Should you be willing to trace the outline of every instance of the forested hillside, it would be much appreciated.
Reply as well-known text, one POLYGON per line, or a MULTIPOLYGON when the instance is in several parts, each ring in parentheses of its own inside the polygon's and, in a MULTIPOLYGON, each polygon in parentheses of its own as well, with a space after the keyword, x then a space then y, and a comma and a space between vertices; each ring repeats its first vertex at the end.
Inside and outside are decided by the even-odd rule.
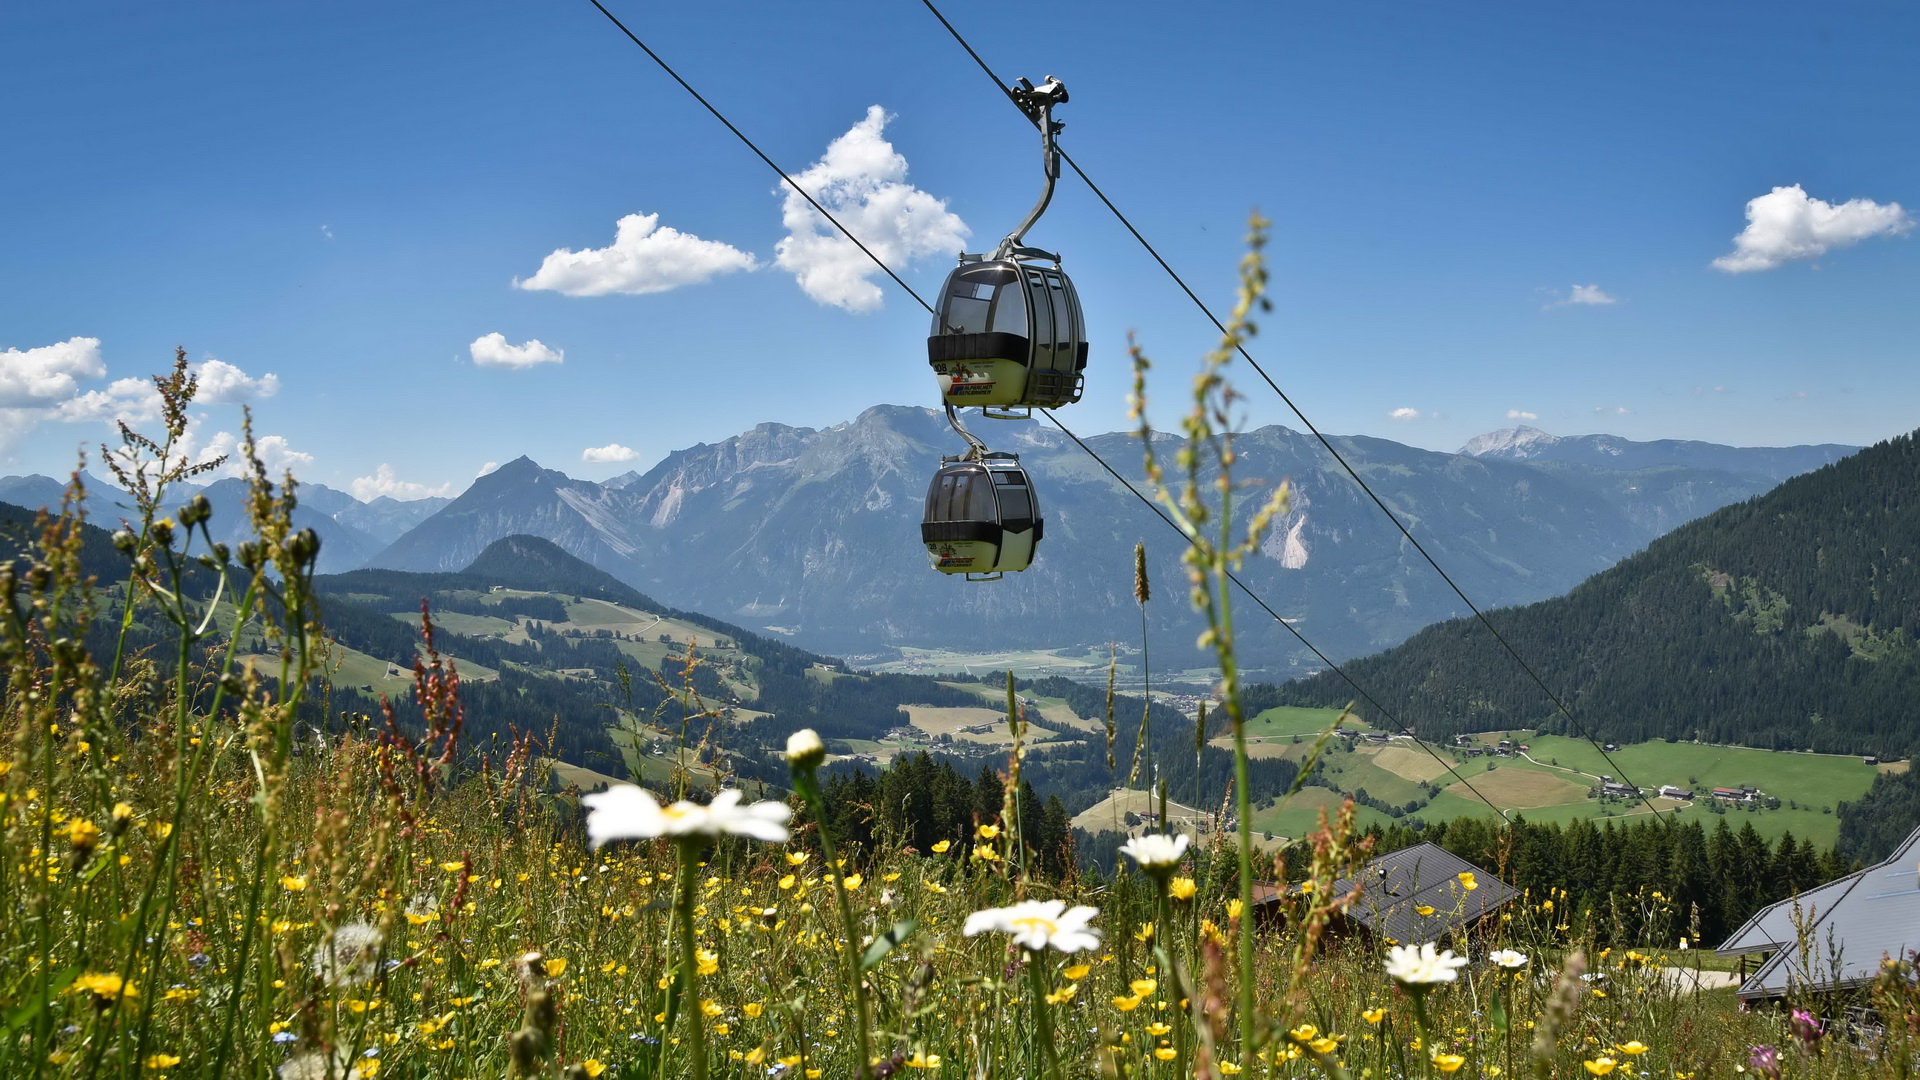
MULTIPOLYGON (((1908 434, 1679 528, 1617 566, 1592 577, 1564 597, 1491 613, 1491 620, 1596 737, 1625 742, 1662 738, 1900 757, 1920 740, 1920 645, 1920 443, 1908 434)), ((1534 727, 1576 733, 1484 628, 1467 618, 1431 626, 1397 648, 1347 665, 1356 680, 1427 739, 1441 739, 1457 732, 1534 727)), ((1338 676, 1327 673, 1280 687, 1277 703, 1343 705, 1353 692, 1338 676)))

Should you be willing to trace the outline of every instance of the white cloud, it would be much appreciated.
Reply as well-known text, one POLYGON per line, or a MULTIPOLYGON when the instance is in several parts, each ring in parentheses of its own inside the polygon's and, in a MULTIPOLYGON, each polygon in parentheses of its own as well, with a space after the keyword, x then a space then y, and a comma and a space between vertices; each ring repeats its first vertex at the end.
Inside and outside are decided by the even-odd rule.
POLYGON ((1594 406, 1594 412, 1601 414, 1610 413, 1616 415, 1630 415, 1632 410, 1624 406, 1615 406, 1610 408, 1606 406, 1594 406))
POLYGON ((334 238, 334 234, 331 225, 324 224, 319 227, 320 231, 326 239, 330 240, 334 238))
POLYGON ((1532 421, 1538 419, 1538 415, 1532 412, 1515 409, 1509 409, 1506 414, 1507 419, 1532 421))
MULTIPOLYGON (((315 458, 310 454, 292 449, 287 438, 279 435, 255 436, 255 454, 260 458, 268 478, 277 480, 283 473, 311 464, 315 458)), ((225 457, 227 462, 217 471, 224 476, 246 476, 240 436, 225 430, 216 433, 201 447, 188 454, 197 464, 225 457)))
POLYGON ((493 332, 476 339, 469 347, 471 359, 478 365, 488 367, 527 368, 546 363, 561 363, 565 352, 550 348, 537 339, 530 339, 520 346, 511 345, 500 332, 493 332))
POLYGON ((600 447, 587 448, 582 451, 581 458, 584 462, 605 463, 616 463, 632 461, 639 457, 639 452, 616 442, 600 447))
POLYGON ((162 397, 150 378, 123 378, 114 381, 104 390, 87 391, 59 403, 54 414, 60 420, 67 422, 103 421, 110 424, 121 419, 132 424, 150 422, 159 417, 162 397))
MULTIPOLYGON (((889 117, 879 105, 873 105, 864 119, 831 143, 820 160, 793 178, 794 184, 825 208, 876 256, 897 270, 919 257, 957 253, 969 234, 968 226, 943 201, 906 183, 907 161, 881 136, 889 117)), ((793 274, 803 291, 817 301, 860 313, 880 308, 882 290, 869 279, 881 272, 872 260, 814 210, 800 193, 783 185, 783 222, 789 234, 777 244, 775 265, 793 274)))
POLYGON ((105 375, 106 369, 99 352, 99 338, 73 337, 64 342, 22 350, 11 347, 0 353, 0 407, 32 408, 52 405, 73 397, 78 391, 77 378, 98 378, 105 375))
POLYGON ((658 224, 659 214, 630 214, 617 221, 615 242, 607 248, 580 250, 559 249, 547 255, 532 278, 514 281, 518 289, 555 291, 572 296, 597 296, 617 293, 638 295, 664 292, 684 286, 702 283, 721 274, 758 268, 756 257, 722 242, 711 241, 658 224))
POLYGON ((1895 236, 1907 233, 1914 221, 1898 203, 1881 204, 1865 199, 1854 199, 1838 205, 1809 197, 1799 184, 1773 188, 1771 192, 1748 201, 1746 208, 1747 225, 1734 241, 1734 251, 1713 260, 1713 267, 1732 274, 1773 269, 1790 260, 1815 258, 1830 250, 1845 247, 1874 236, 1895 236))
POLYGON ((259 398, 273 397, 278 391, 278 376, 270 373, 255 379, 236 366, 220 360, 211 358, 194 366, 194 374, 199 378, 195 401, 201 403, 237 403, 259 398))
POLYGON ((487 461, 479 470, 475 476, 476 479, 487 475, 496 470, 499 466, 498 461, 487 461))
POLYGON ((1392 410, 1388 415, 1392 419, 1399 421, 1411 421, 1419 418, 1420 414, 1419 410, 1408 407, 1401 407, 1392 410))
POLYGON ((1598 284, 1573 284, 1569 294, 1561 303, 1565 305, 1611 305, 1617 303, 1617 298, 1607 293, 1598 284))
POLYGON ((399 501, 407 501, 436 496, 449 496, 453 494, 453 486, 450 482, 435 486, 399 480, 391 464, 382 463, 376 468, 374 476, 354 478, 349 487, 350 493, 363 503, 385 495, 399 501))

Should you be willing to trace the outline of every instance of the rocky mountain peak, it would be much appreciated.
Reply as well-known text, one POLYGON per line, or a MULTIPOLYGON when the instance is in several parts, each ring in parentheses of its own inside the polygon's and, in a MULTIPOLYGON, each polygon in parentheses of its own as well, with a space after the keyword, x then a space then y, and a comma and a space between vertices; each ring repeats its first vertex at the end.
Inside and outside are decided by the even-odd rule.
POLYGON ((1522 425, 1483 434, 1468 440, 1458 452, 1462 455, 1480 457, 1490 456, 1522 459, 1534 456, 1543 448, 1559 442, 1560 438, 1534 427, 1522 425))

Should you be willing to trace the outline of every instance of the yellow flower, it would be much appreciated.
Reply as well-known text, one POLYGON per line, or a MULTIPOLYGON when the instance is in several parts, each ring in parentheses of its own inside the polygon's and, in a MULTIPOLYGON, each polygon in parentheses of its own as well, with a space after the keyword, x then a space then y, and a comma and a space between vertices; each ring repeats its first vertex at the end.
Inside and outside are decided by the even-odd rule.
POLYGON ((1172 1030, 1171 1026, 1163 1022, 1156 1022, 1149 1025, 1146 1030, 1149 1035, 1158 1038, 1169 1034, 1172 1030))
POLYGON ((848 891, 853 891, 858 889, 864 881, 863 875, 857 873, 846 875, 841 879, 841 883, 844 889, 848 891))
POLYGON ((446 872, 451 873, 458 872, 464 868, 465 863, 460 861, 446 861, 439 864, 441 869, 446 872))
POLYGON ((304 891, 307 887, 308 882, 305 876, 288 875, 280 878, 280 883, 285 890, 297 892, 304 891))
POLYGON ((751 1002, 744 1005, 742 1010, 744 1015, 751 1019, 758 1019, 763 1013, 763 1005, 758 1002, 751 1002))
POLYGON ((789 866, 797 867, 805 863, 809 857, 809 853, 803 852, 787 852, 784 857, 789 866))
POLYGON ((935 882, 925 882, 927 890, 936 894, 945 895, 948 891, 945 887, 935 882))
POLYGON ((783 891, 792 889, 796 881, 795 875, 791 874, 787 874, 780 878, 777 884, 779 889, 783 891))
POLYGON ((1229 900, 1227 907, 1227 914, 1230 919, 1238 919, 1241 915, 1243 909, 1242 902, 1238 899, 1229 900))
POLYGON ((1197 885, 1192 879, 1183 877, 1174 877, 1168 884, 1169 894, 1175 899, 1183 901, 1191 900, 1197 892, 1197 885))
POLYGON ((718 969, 718 957, 716 952, 704 949, 695 949, 696 972, 703 977, 715 974, 718 969))
POLYGON ((1141 998, 1137 996, 1117 996, 1112 999, 1113 1006, 1121 1012, 1130 1012, 1137 1008, 1141 1002, 1141 998))
POLYGON ((991 840, 997 838, 1000 834, 1000 830, 999 826, 990 824, 981 825, 976 828, 976 838, 983 840, 991 840))
POLYGON ((1174 1059, 1176 1055, 1176 1051, 1169 1047, 1160 1047, 1153 1050, 1154 1057, 1161 1061, 1170 1061, 1174 1059))
POLYGON ((1061 1004, 1071 1000, 1079 988, 1077 983, 1070 982, 1057 991, 1050 992, 1045 995, 1046 1002, 1051 1005, 1061 1004))
POLYGON ((1443 1072, 1452 1073, 1460 1069, 1466 1059, 1462 1055, 1435 1052, 1432 1056, 1432 1063, 1443 1072))
POLYGON ((590 1058, 579 1063, 581 1070, 590 1078, 597 1078, 606 1070, 607 1066, 598 1060, 590 1058))
POLYGON ((1144 943, 1152 940, 1154 933, 1154 925, 1150 922, 1143 922, 1134 935, 1137 940, 1144 943))
POLYGON ((149 1056, 145 1061, 146 1068, 150 1070, 164 1070, 177 1065, 182 1061, 180 1056, 161 1053, 156 1053, 149 1056))
POLYGON ((938 1054, 928 1055, 917 1051, 903 1063, 908 1067, 913 1068, 931 1069, 939 1067, 941 1060, 938 1054))
POLYGON ((1314 1039, 1318 1036, 1318 1028, 1311 1024, 1303 1024, 1287 1032, 1292 1041, 1304 1043, 1314 1039))
POLYGON ((1436 909, 1429 905, 1416 905, 1415 909, 1418 914, 1422 916, 1430 916, 1434 914, 1436 909))
POLYGON ((110 973, 87 973, 75 979, 69 992, 91 994, 99 1006, 139 996, 137 988, 133 984, 125 983, 119 975, 110 973))
POLYGON ((1463 888, 1469 891, 1477 889, 1478 885, 1473 872, 1469 871, 1462 871, 1457 876, 1459 881, 1463 888))
POLYGON ((1239 1074, 1242 1070, 1240 1066, 1233 1062, 1223 1060, 1218 1063, 1218 1069, 1221 1074, 1230 1076, 1239 1074))
POLYGON ((724 1008, 716 1002, 710 999, 705 999, 700 1004, 702 1013, 709 1018, 716 1018, 724 1014, 724 1008))
POLYGON ((1090 965, 1082 963, 1067 967, 1062 973, 1065 978, 1076 981, 1085 977, 1091 970, 1090 965))
POLYGON ((1612 1059, 1604 1056, 1597 1059, 1584 1061, 1583 1065, 1587 1072, 1595 1076, 1606 1076, 1615 1070, 1617 1063, 1612 1059))
POLYGON ((544 961, 544 970, 547 976, 555 978, 560 977, 568 967, 568 960, 564 958, 551 958, 544 961))
POLYGON ((1623 1055, 1632 1056, 1637 1056, 1646 1052, 1652 1048, 1636 1040, 1632 1040, 1624 1044, 1617 1044, 1614 1049, 1623 1055))
POLYGON ((1317 1053, 1324 1055, 1331 1054, 1339 1047, 1340 1039, 1333 1037, 1323 1037, 1309 1041, 1308 1046, 1317 1053))
POLYGON ((1381 1007, 1377 1007, 1364 1010, 1361 1015, 1364 1020, 1370 1024, 1379 1024, 1388 1014, 1388 1009, 1381 1007))
POLYGON ((951 840, 941 840, 931 845, 931 852, 938 854, 942 854, 949 850, 951 846, 951 840))
POLYGON ((1153 979, 1138 979, 1131 982, 1129 988, 1135 996, 1142 998, 1150 997, 1157 988, 1157 981, 1153 979))

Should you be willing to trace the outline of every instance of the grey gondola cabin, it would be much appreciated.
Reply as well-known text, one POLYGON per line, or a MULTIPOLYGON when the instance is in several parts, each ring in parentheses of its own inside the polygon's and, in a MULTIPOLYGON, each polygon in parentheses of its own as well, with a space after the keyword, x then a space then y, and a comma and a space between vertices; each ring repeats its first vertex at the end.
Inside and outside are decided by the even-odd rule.
POLYGON ((962 461, 943 466, 935 475, 929 489, 921 532, 933 568, 945 574, 964 574, 971 580, 994 580, 1004 573, 1025 570, 1031 563, 1043 532, 1043 522, 1027 473, 1011 458, 995 455, 979 461, 962 461))
POLYGON ((1023 416, 1010 410, 1055 407, 1080 400, 1088 351, 1080 305, 1071 281, 1057 265, 1045 266, 1013 257, 964 262, 947 278, 928 342, 928 355, 946 404, 956 407, 984 406, 991 414, 1023 416))

